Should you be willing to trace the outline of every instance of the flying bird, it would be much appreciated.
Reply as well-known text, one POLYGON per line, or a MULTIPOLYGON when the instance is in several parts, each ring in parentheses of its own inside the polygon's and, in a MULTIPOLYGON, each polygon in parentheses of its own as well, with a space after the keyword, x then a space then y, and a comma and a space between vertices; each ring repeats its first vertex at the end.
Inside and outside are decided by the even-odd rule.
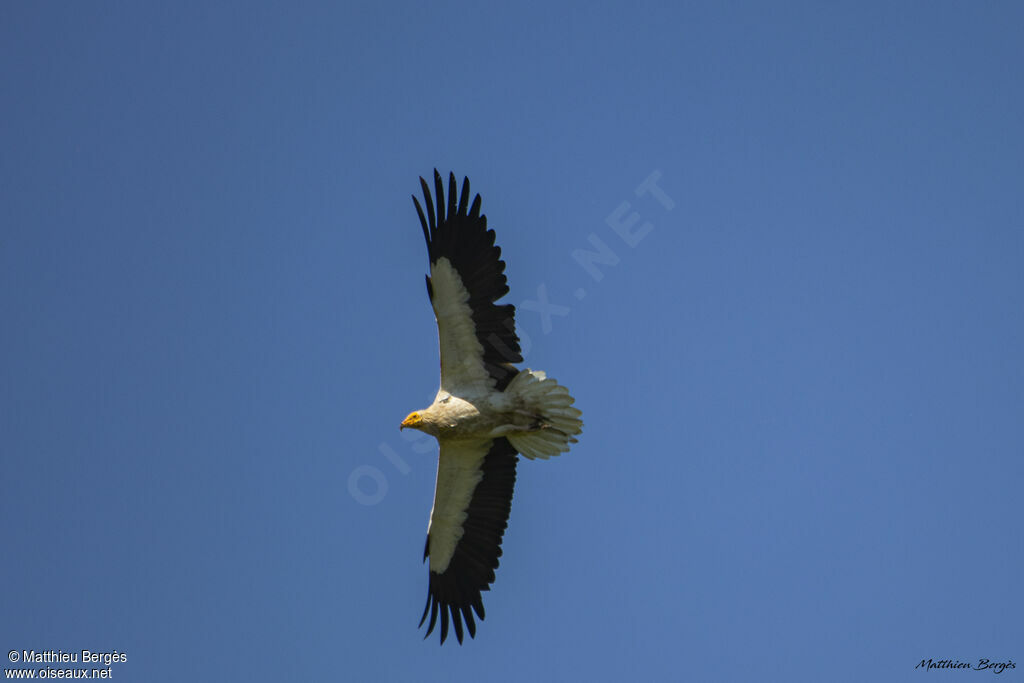
POLYGON ((470 181, 464 177, 460 195, 454 174, 449 175, 447 200, 441 175, 434 169, 436 210, 427 181, 420 177, 426 213, 414 194, 413 199, 426 241, 430 265, 426 285, 438 326, 440 354, 440 387, 430 407, 408 414, 399 427, 417 429, 437 438, 440 446, 435 494, 423 559, 429 559, 428 596, 419 627, 430 617, 425 638, 432 634, 440 614, 440 643, 445 643, 450 623, 461 645, 465 629, 475 638, 474 614, 483 621, 485 613, 481 596, 494 581, 516 481, 517 455, 543 459, 568 451, 582 429, 581 415, 567 389, 543 373, 513 366, 523 361, 514 322, 515 306, 494 303, 509 291, 499 248, 476 195, 470 205, 470 181))

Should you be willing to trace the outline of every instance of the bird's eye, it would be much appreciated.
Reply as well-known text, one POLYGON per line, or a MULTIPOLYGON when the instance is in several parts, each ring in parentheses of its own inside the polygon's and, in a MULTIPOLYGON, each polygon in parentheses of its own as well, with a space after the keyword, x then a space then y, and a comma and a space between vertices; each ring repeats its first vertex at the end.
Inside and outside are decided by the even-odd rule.
POLYGON ((451 396, 448 396, 439 401, 443 404, 445 404, 449 402, 451 398, 451 396))

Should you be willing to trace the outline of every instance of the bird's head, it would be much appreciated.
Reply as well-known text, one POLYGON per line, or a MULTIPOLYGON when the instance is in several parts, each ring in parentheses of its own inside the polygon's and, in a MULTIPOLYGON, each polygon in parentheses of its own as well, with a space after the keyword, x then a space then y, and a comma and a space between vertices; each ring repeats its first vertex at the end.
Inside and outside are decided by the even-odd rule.
POLYGON ((424 425, 424 417, 420 412, 414 411, 407 416, 400 424, 400 430, 407 428, 422 429, 424 425))

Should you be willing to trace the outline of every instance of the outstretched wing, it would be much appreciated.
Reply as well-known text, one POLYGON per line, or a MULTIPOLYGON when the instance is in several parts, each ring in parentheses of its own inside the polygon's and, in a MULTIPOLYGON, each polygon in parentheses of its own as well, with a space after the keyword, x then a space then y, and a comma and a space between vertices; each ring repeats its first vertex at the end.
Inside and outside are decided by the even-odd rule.
POLYGON ((463 640, 463 620, 470 636, 474 638, 476 629, 473 612, 483 621, 485 615, 481 595, 494 580, 501 553, 500 547, 509 515, 516 476, 517 452, 503 436, 492 441, 441 440, 436 489, 424 556, 430 559, 428 595, 420 627, 430 617, 426 638, 433 631, 439 614, 441 622, 441 644, 446 640, 450 621, 460 644, 463 640))
POLYGON ((522 361, 519 340, 515 332, 514 305, 497 305, 493 303, 509 292, 500 248, 495 245, 495 232, 487 228, 486 216, 480 214, 481 197, 477 195, 469 206, 470 184, 465 177, 460 196, 454 174, 450 174, 447 202, 444 193, 442 176, 434 169, 436 211, 427 182, 420 177, 426 208, 426 216, 417 198, 413 198, 427 244, 430 263, 427 288, 438 324, 442 390, 452 392, 474 387, 484 390, 503 390, 518 371, 511 365, 522 361))

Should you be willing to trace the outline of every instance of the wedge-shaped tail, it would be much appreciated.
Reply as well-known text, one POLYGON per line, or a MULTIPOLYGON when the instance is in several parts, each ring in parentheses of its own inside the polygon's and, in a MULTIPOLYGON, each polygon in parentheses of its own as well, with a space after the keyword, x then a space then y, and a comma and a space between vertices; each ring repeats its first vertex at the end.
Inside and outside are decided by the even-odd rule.
POLYGON ((505 391, 521 399, 525 410, 536 418, 536 422, 529 431, 516 431, 508 434, 508 439, 515 449, 525 457, 546 459, 568 451, 571 443, 577 443, 575 436, 582 431, 581 411, 573 407, 574 399, 566 388, 560 385, 553 379, 547 378, 544 372, 526 369, 517 374, 505 391))

